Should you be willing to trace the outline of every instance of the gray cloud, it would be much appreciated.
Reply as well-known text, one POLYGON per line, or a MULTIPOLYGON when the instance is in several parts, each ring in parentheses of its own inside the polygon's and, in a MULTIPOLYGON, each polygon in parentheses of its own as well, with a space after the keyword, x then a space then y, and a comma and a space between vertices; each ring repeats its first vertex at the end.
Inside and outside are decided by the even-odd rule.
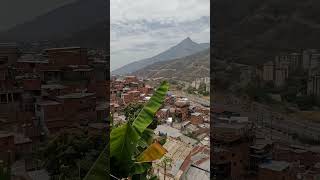
POLYGON ((150 57, 159 53, 178 43, 186 37, 190 37, 197 42, 209 42, 210 32, 209 18, 210 10, 210 0, 141 0, 137 1, 127 0, 116 0, 111 2, 111 68, 112 70, 134 61, 150 57))

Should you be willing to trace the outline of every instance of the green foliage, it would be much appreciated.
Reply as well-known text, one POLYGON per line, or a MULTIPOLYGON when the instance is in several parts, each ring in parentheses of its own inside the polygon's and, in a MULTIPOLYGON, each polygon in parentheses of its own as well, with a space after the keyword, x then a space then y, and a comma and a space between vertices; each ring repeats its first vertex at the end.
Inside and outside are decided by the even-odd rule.
POLYGON ((148 127, 148 128, 153 130, 157 128, 157 126, 160 122, 160 120, 159 122, 157 118, 153 118, 153 120, 149 126, 148 127))
POLYGON ((143 162, 138 165, 135 163, 135 159, 136 155, 140 154, 142 149, 138 149, 139 145, 141 148, 141 140, 139 144, 138 143, 141 138, 146 142, 150 142, 147 137, 150 137, 145 134, 150 134, 150 130, 146 128, 152 123, 155 114, 161 106, 163 102, 169 87, 168 83, 163 82, 148 102, 146 103, 132 123, 130 122, 118 128, 112 129, 110 137, 110 152, 111 162, 113 162, 111 169, 111 173, 116 176, 120 178, 124 178, 129 176, 133 176, 137 174, 141 174, 141 168, 145 167, 143 172, 146 172, 148 168, 147 167, 143 162), (139 171, 137 171, 137 166, 139 167, 139 171))
POLYGON ((124 110, 124 114, 127 120, 133 120, 139 113, 143 107, 143 104, 139 103, 130 103, 130 104, 126 106, 124 110))
POLYGON ((107 145, 101 153, 98 158, 93 165, 85 177, 84 180, 105 180, 110 179, 109 175, 108 175, 110 171, 109 169, 108 156, 109 149, 109 145, 107 145))
POLYGON ((163 82, 154 94, 140 112, 138 116, 134 121, 132 125, 133 125, 138 132, 141 133, 147 128, 152 121, 155 114, 158 111, 162 104, 164 100, 169 87, 169 85, 167 82, 163 82))
POLYGON ((206 84, 204 83, 200 83, 198 90, 200 92, 205 92, 206 90, 206 84))
POLYGON ((85 133, 73 134, 65 132, 58 136, 53 139, 44 147, 40 148, 38 158, 42 161, 43 165, 49 173, 53 176, 57 176, 67 178, 65 179, 70 179, 74 177, 79 177, 79 164, 80 166, 80 176, 83 177, 87 174, 87 172, 95 161, 95 160, 99 155, 102 150, 105 146, 106 141, 105 136, 99 137, 88 137, 85 133))
POLYGON ((208 96, 209 94, 209 93, 206 89, 207 85, 204 83, 200 83, 198 90, 199 94, 202 94, 204 96, 208 96))
POLYGON ((259 87, 259 85, 253 83, 249 83, 243 90, 245 94, 249 96, 252 99, 258 102, 263 102, 272 103, 273 101, 271 97, 268 94, 263 88, 259 87))
POLYGON ((162 136, 158 138, 158 142, 162 145, 164 145, 165 144, 167 140, 167 136, 162 136))
POLYGON ((194 87, 190 86, 189 86, 186 91, 188 92, 186 93, 193 94, 194 94, 196 90, 194 87))
MULTIPOLYGON (((110 162, 112 163, 110 175, 119 178, 123 178, 132 177, 132 179, 147 179, 149 169, 151 168, 151 162, 141 163, 137 163, 136 159, 153 141, 153 130, 146 128, 152 123, 155 114, 161 106, 168 90, 169 86, 168 82, 163 82, 151 98, 142 109, 138 106, 133 105, 127 109, 126 113, 128 121, 127 123, 118 127, 112 129, 110 136, 110 162), (135 111, 139 111, 138 115, 135 111)), ((104 167, 108 166, 106 153, 100 155, 98 159, 90 170, 85 180, 96 180, 109 179, 108 172, 110 171, 104 171, 104 167)), ((106 152, 108 147, 103 151, 106 152)))
POLYGON ((133 126, 128 123, 112 130, 110 136, 110 154, 113 167, 118 167, 115 169, 112 168, 112 173, 116 176, 118 177, 122 175, 126 175, 124 177, 128 176, 132 167, 134 163, 132 160, 133 153, 134 153, 136 149, 137 143, 140 137, 138 133, 134 128, 133 126))
POLYGON ((314 96, 299 96, 301 97, 296 97, 292 102, 296 103, 298 105, 299 109, 304 110, 310 110, 315 106, 320 106, 320 103, 318 99, 314 96))
MULTIPOLYGON (((133 176, 147 172, 147 164, 141 163, 139 165, 135 163, 135 159, 138 154, 142 153, 143 148, 140 147, 143 146, 143 142, 150 143, 150 132, 154 133, 147 128, 153 121, 154 116, 161 106, 163 102, 169 87, 168 82, 163 82, 151 98, 145 105, 134 120, 127 123, 119 127, 112 129, 110 137, 110 156, 112 164, 111 173, 117 177, 124 178, 129 176, 133 176)), ((130 113, 127 114, 130 115, 130 113)))
POLYGON ((0 163, 0 179, 3 180, 10 180, 11 179, 10 174, 10 168, 9 168, 3 164, 1 165, 0 163))

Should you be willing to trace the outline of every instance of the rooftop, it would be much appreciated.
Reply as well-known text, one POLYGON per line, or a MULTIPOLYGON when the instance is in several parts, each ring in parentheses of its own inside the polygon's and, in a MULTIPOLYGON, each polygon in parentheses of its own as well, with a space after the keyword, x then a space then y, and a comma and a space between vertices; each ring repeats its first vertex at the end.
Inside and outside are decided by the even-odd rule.
POLYGON ((57 96, 58 98, 63 99, 75 99, 82 98, 94 95, 96 93, 73 93, 69 94, 60 96, 57 96))
POLYGON ((196 116, 200 116, 202 114, 198 112, 194 112, 196 113, 191 113, 191 115, 196 116))
POLYGON ((66 88, 66 86, 59 84, 49 84, 45 85, 41 85, 41 89, 51 89, 49 90, 58 89, 62 89, 66 88))
POLYGON ((235 129, 242 129, 246 127, 246 124, 230 123, 232 124, 226 123, 215 123, 214 126, 214 128, 220 128, 235 129))
POLYGON ((201 164, 197 166, 192 165, 188 170, 186 173, 186 176, 191 179, 204 180, 209 180, 210 178, 210 159, 208 159, 201 164))
POLYGON ((105 123, 90 123, 88 126, 92 128, 99 129, 103 129, 107 128, 108 125, 105 123))
POLYGON ((48 63, 48 59, 40 54, 24 54, 18 59, 18 62, 35 63, 48 63))
POLYGON ((166 125, 158 125, 156 129, 155 128, 155 133, 158 134, 159 132, 167 134, 168 136, 176 138, 182 136, 182 135, 179 130, 166 125))
POLYGON ((11 133, 4 131, 0 131, 0 138, 13 136, 13 133, 11 133))
POLYGON ((198 142, 198 141, 194 139, 184 135, 183 135, 179 137, 180 140, 185 143, 193 146, 194 145, 198 142))
POLYGON ((53 48, 45 49, 45 51, 49 51, 62 50, 70 50, 79 49, 82 47, 63 47, 61 48, 53 48))
MULTIPOLYGON (((171 165, 172 167, 171 171, 169 171, 171 174, 175 176, 180 168, 182 164, 186 158, 190 153, 192 149, 192 147, 191 146, 180 141, 176 139, 172 138, 169 137, 166 142, 163 146, 168 152, 165 155, 165 157, 170 158, 172 161, 171 165)), ((159 160, 155 163, 158 164, 159 160)))
POLYGON ((288 162, 282 161, 272 161, 270 162, 261 164, 259 167, 262 168, 271 170, 276 171, 282 171, 289 167, 290 164, 288 162))
POLYGON ((37 103, 38 105, 43 106, 56 105, 62 104, 60 103, 55 101, 51 101, 47 100, 49 101, 44 101, 37 103))
POLYGON ((50 180, 50 178, 49 173, 45 170, 37 170, 35 171, 31 171, 27 172, 31 179, 32 180, 50 180))

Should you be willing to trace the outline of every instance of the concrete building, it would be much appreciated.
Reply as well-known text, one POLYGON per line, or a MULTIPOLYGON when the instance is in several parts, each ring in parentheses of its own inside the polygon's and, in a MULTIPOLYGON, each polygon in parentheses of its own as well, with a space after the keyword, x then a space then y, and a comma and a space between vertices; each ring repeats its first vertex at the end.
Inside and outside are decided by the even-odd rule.
POLYGON ((5 132, 1 131, 0 134, 0 160, 1 160, 7 163, 12 162, 15 160, 15 153, 16 149, 14 141, 14 134, 12 133, 5 132))
POLYGON ((0 66, 5 66, 14 65, 17 61, 20 55, 20 52, 16 44, 10 43, 0 43, 0 66))
POLYGON ((319 66, 315 68, 314 68, 309 71, 309 76, 307 88, 307 93, 310 95, 318 96, 319 98, 320 94, 320 66, 319 66))
POLYGON ((259 171, 258 180, 271 180, 269 179, 278 180, 293 180, 291 179, 295 176, 290 175, 290 165, 288 162, 282 161, 271 161, 260 165, 259 167, 259 171))
POLYGON ((274 79, 274 63, 271 61, 268 62, 263 65, 263 80, 266 81, 273 81, 274 79))

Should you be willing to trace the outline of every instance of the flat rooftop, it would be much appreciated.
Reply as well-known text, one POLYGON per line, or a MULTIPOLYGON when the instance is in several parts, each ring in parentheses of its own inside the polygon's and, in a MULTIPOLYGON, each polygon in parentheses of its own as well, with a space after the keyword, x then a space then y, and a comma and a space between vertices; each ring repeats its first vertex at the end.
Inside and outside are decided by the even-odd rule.
POLYGON ((82 98, 90 96, 95 95, 95 93, 72 93, 70 94, 63 95, 61 96, 57 96, 57 98, 64 99, 75 99, 82 98))
POLYGON ((104 129, 108 127, 108 124, 104 123, 90 123, 88 126, 92 128, 99 129, 104 129))
POLYGON ((81 47, 74 46, 76 47, 68 47, 54 48, 45 49, 45 51, 50 51, 63 50, 68 50, 81 49, 81 47))
POLYGON ((182 136, 182 132, 181 134, 179 130, 169 126, 165 125, 158 125, 156 129, 155 128, 155 133, 158 134, 159 132, 167 134, 168 136, 176 138, 182 136))
POLYGON ((58 89, 62 89, 66 88, 66 86, 59 84, 50 84, 46 85, 41 85, 41 89, 51 89, 49 90, 58 89))
POLYGON ((11 133, 4 131, 0 131, 0 138, 13 136, 15 135, 12 133, 11 133))
POLYGON ((236 129, 241 129, 246 127, 246 124, 230 123, 232 124, 226 123, 215 123, 213 127, 216 128, 221 128, 236 129))
POLYGON ((49 101, 44 101, 37 103, 38 105, 43 106, 56 105, 62 104, 60 103, 55 101, 51 101, 47 100, 49 101))
POLYGON ((275 171, 282 171, 289 167, 290 164, 288 162, 284 161, 270 161, 272 162, 262 164, 258 167, 262 168, 267 169, 275 171))

